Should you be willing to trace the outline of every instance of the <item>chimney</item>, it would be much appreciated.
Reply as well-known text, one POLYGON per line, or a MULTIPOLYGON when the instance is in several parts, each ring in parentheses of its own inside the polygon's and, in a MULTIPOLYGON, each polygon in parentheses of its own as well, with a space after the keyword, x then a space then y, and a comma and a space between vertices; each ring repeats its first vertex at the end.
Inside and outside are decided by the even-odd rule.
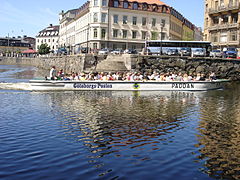
POLYGON ((54 25, 50 24, 50 28, 51 27, 54 25))

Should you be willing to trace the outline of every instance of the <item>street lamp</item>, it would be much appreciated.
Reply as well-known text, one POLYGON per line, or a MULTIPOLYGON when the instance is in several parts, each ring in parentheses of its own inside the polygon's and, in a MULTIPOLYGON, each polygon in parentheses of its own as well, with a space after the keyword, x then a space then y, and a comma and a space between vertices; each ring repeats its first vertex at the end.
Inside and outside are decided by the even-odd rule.
POLYGON ((163 24, 162 22, 160 25, 161 32, 160 30, 160 55, 162 55, 162 39, 163 33, 162 33, 164 25, 163 24))

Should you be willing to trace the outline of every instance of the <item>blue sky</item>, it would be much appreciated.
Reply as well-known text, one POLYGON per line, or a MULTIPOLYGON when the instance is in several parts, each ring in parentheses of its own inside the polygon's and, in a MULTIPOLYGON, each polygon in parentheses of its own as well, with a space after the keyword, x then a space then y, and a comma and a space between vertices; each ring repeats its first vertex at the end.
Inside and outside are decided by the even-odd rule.
MULTIPOLYGON (((57 0, 43 0, 39 1, 35 0, 0 0, 0 37, 10 36, 26 35, 34 37, 36 36, 38 32, 46 27, 50 24, 58 24, 58 15, 61 10, 67 10, 77 8, 81 6, 87 0, 69 0, 65 1, 57 0)), ((193 23, 197 26, 203 27, 204 4, 202 0, 163 0, 163 2, 173 7, 177 10, 193 23)))

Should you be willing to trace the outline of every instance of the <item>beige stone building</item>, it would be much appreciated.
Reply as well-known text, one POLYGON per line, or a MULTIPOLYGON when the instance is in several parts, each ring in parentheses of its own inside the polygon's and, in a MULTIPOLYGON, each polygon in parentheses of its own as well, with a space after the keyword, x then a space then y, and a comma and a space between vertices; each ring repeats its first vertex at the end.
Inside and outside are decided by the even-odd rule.
POLYGON ((117 49, 124 49, 131 48, 141 50, 145 45, 145 40, 194 40, 194 34, 195 26, 185 18, 178 12, 164 3, 158 0, 147 0, 149 1, 141 0, 89 0, 78 9, 75 9, 60 13, 59 47, 67 47, 73 52, 78 53, 82 47, 92 48, 91 50, 104 48, 117 49))
POLYGON ((240 46, 240 0, 205 0, 205 11, 204 36, 204 40, 211 41, 213 44, 215 48, 223 49, 225 47, 235 47, 239 48, 240 46))

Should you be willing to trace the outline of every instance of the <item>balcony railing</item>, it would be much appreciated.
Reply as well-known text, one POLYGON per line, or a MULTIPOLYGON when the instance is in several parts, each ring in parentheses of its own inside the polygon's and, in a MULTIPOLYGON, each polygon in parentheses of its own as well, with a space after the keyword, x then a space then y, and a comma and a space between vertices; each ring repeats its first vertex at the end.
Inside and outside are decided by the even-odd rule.
POLYGON ((231 23, 228 23, 224 24, 219 24, 208 27, 208 29, 209 31, 214 30, 227 29, 234 28, 238 28, 239 27, 238 23, 234 23, 230 24, 231 23))
POLYGON ((207 12, 209 13, 207 14, 214 14, 222 12, 234 10, 238 10, 240 6, 238 1, 237 3, 236 1, 236 3, 225 5, 227 6, 219 6, 215 8, 209 8, 207 12))

